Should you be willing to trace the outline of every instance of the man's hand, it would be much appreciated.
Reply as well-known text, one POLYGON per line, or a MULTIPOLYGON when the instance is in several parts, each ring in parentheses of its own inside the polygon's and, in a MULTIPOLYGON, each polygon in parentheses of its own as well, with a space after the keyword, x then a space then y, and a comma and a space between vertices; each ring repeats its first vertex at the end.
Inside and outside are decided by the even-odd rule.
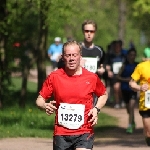
POLYGON ((146 92, 149 88, 149 85, 146 83, 140 86, 140 91, 146 92))
POLYGON ((113 72, 109 70, 108 73, 108 77, 111 78, 114 76, 113 72))
POLYGON ((50 101, 49 103, 45 103, 44 105, 45 111, 46 109, 46 114, 49 115, 53 114, 57 109, 54 105, 56 104, 56 101, 52 100, 54 101, 50 101))
POLYGON ((101 68, 97 69, 97 73, 101 75, 105 72, 105 70, 102 66, 101 68))
POLYGON ((98 120, 97 110, 98 109, 94 108, 93 109, 92 108, 88 114, 88 116, 91 116, 92 114, 92 117, 89 122, 92 122, 92 126, 96 125, 98 120))
POLYGON ((129 87, 130 86, 132 90, 136 91, 140 91, 145 92, 149 89, 149 87, 148 83, 145 83, 141 85, 137 84, 137 82, 132 79, 131 79, 129 83, 129 87))

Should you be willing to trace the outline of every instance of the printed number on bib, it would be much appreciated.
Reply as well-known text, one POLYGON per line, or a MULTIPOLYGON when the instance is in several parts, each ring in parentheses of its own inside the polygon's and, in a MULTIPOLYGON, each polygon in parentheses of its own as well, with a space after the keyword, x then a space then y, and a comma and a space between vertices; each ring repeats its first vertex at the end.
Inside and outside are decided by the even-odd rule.
POLYGON ((84 57, 82 58, 84 62, 84 66, 87 70, 93 72, 94 74, 97 70, 97 58, 84 57))
POLYGON ((114 74, 118 74, 120 67, 121 69, 122 63, 123 62, 114 62, 113 65, 113 72, 114 74))
POLYGON ((63 126, 69 129, 77 129, 81 127, 84 123, 84 115, 85 105, 79 104, 75 104, 61 103, 58 110, 58 124, 63 126))
POLYGON ((149 90, 145 92, 145 107, 150 108, 150 90, 149 90))

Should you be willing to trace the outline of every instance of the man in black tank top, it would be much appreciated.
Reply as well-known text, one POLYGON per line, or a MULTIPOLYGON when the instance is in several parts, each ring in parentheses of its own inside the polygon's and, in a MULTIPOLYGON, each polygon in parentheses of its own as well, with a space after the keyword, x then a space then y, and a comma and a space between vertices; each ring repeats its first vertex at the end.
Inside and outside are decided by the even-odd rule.
MULTIPOLYGON (((84 36, 84 40, 85 41, 81 42, 82 50, 82 56, 83 58, 81 62, 81 65, 91 72, 99 74, 97 75, 102 78, 102 76, 105 71, 104 67, 103 66, 104 59, 105 53, 103 49, 99 46, 96 46, 93 42, 94 37, 97 30, 97 25, 94 21, 90 20, 87 20, 83 22, 82 27, 82 31, 84 36)), ((61 58, 58 63, 58 68, 60 68, 64 66, 63 60, 61 58)))
MULTIPOLYGON (((84 36, 84 40, 85 41, 81 42, 82 50, 82 58, 81 65, 87 69, 88 70, 92 72, 97 74, 101 79, 102 77, 102 76, 105 71, 104 66, 103 68, 103 63, 105 54, 103 50, 100 46, 96 46, 93 42, 94 37, 97 30, 97 25, 94 21, 90 20, 87 20, 83 22, 82 27, 82 31, 84 36)), ((95 105, 97 101, 97 97, 94 95, 93 94, 94 102, 93 100, 93 105, 95 105)))
POLYGON ((104 56, 105 54, 103 50, 100 46, 96 46, 93 42, 93 40, 95 36, 95 34, 97 30, 97 25, 94 21, 90 20, 87 20, 83 22, 82 26, 82 30, 84 37, 84 41, 81 43, 82 47, 82 54, 83 60, 82 58, 82 63, 81 65, 85 67, 88 70, 92 72, 96 73, 101 76, 105 71, 105 70, 103 66, 104 56))

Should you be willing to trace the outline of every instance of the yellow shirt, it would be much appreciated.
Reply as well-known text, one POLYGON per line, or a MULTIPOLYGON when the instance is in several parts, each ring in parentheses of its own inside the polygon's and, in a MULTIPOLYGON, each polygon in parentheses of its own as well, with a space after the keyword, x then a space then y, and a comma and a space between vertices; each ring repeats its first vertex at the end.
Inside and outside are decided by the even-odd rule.
MULTIPOLYGON (((150 82, 149 83, 147 82, 150 81, 150 67, 150 61, 146 61, 144 62, 140 62, 142 63, 138 64, 131 76, 133 80, 138 81, 140 82, 140 86, 141 85, 145 83, 148 83, 149 84, 149 87, 150 85, 150 82)), ((140 92, 139 108, 140 111, 145 111, 149 109, 145 107, 145 92, 140 92)))

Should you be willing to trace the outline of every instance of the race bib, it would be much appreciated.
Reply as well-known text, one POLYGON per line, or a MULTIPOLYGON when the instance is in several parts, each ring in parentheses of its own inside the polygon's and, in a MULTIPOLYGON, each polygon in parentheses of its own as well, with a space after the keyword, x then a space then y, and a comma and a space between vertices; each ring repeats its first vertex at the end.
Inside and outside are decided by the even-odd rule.
POLYGON ((118 74, 120 67, 121 69, 122 63, 123 62, 114 62, 113 65, 113 72, 114 74, 118 74))
POLYGON ((62 54, 58 53, 54 53, 51 57, 52 62, 53 61, 57 61, 58 57, 62 54))
POLYGON ((85 105, 79 104, 72 104, 64 103, 60 103, 60 105, 58 111, 58 124, 63 126, 69 129, 77 129, 81 127, 84 123, 84 115, 85 105))
POLYGON ((84 62, 84 68, 85 68, 89 71, 93 72, 94 74, 97 70, 97 58, 84 57, 82 58, 84 62))
POLYGON ((150 108, 150 90, 149 90, 145 92, 145 107, 150 108))

